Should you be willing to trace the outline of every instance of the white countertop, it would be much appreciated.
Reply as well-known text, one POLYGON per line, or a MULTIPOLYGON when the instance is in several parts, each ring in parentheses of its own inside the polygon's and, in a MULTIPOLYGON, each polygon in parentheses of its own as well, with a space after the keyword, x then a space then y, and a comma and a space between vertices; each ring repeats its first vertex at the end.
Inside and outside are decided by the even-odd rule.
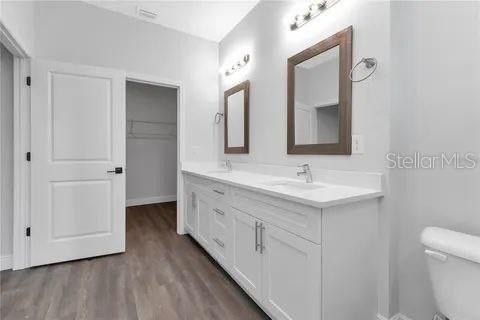
POLYGON ((212 180, 241 188, 292 201, 319 208, 329 207, 369 199, 378 198, 383 196, 383 192, 380 190, 344 185, 331 184, 314 181, 313 185, 320 187, 317 189, 311 190, 289 189, 279 186, 270 186, 269 183, 276 181, 290 181, 298 183, 305 183, 305 179, 295 179, 252 172, 236 170, 229 172, 224 172, 220 169, 202 168, 199 166, 182 166, 182 172, 191 175, 212 180))

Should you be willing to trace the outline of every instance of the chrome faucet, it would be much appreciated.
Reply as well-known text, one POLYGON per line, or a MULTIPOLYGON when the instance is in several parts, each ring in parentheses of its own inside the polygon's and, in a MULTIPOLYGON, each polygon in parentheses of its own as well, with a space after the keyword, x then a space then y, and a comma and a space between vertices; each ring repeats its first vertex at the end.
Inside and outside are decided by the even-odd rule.
POLYGON ((310 164, 303 164, 298 167, 303 169, 304 170, 297 172, 297 176, 305 175, 306 181, 306 183, 312 183, 313 181, 312 175, 311 172, 309 165, 310 164))
POLYGON ((225 167, 226 167, 228 171, 232 171, 232 165, 230 160, 226 159, 225 162, 225 167))

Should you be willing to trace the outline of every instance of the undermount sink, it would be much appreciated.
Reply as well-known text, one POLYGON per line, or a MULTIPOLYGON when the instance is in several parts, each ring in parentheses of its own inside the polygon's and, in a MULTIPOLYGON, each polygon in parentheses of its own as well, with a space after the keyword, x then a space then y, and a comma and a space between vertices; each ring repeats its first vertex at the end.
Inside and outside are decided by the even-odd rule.
POLYGON ((299 190, 303 191, 310 190, 314 190, 324 188, 324 186, 310 183, 301 182, 286 180, 278 180, 274 181, 270 181, 262 183, 263 185, 271 187, 278 187, 284 189, 299 190))

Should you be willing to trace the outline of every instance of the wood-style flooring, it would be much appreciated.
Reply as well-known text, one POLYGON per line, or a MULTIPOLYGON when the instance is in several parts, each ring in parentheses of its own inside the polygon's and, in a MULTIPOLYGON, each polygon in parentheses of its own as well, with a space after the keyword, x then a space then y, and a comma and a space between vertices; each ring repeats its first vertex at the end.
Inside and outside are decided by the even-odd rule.
POLYGON ((17 271, 1 271, 0 297, 1 301, 0 319, 5 320, 34 319, 115 319, 215 320, 240 320, 269 319, 258 307, 191 237, 176 235, 176 216, 175 203, 168 203, 131 207, 127 208, 127 253, 57 264, 17 271))

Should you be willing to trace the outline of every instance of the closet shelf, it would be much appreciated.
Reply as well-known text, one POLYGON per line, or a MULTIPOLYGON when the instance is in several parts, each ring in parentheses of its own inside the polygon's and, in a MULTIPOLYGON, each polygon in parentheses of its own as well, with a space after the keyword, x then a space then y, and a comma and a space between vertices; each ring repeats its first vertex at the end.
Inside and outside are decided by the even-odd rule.
POLYGON ((326 101, 319 103, 313 106, 317 109, 320 108, 328 107, 339 106, 339 101, 337 100, 332 100, 330 101, 326 101))
POLYGON ((177 124, 174 122, 154 121, 132 120, 127 120, 127 128, 126 139, 148 139, 171 140, 176 140, 176 128, 177 124))

